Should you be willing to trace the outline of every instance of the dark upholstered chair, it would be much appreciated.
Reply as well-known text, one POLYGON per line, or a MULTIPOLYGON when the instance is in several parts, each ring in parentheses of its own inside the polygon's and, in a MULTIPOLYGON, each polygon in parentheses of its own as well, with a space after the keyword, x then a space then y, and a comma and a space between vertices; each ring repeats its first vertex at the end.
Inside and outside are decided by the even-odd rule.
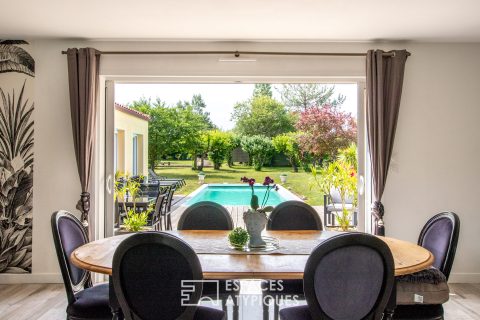
MULTIPOLYGON (((442 212, 429 219, 421 231, 418 241, 419 245, 429 250, 434 256, 433 269, 428 269, 412 275, 403 276, 397 278, 397 286, 400 290, 400 286, 411 286, 412 283, 419 282, 424 282, 436 285, 445 285, 449 277, 455 256, 458 240, 460 228, 460 221, 458 216, 452 212, 442 212), (439 271, 442 273, 438 276, 439 271)), ((431 320, 442 319, 444 313, 442 305, 437 303, 433 304, 426 300, 423 304, 401 304, 397 305, 394 315, 394 319, 427 319, 431 320)), ((422 291, 417 291, 418 295, 422 295, 422 291)), ((447 295, 444 300, 449 298, 447 295)))
POLYGON ((320 217, 314 208, 304 202, 292 200, 284 202, 275 207, 270 216, 267 225, 267 230, 323 230, 323 226, 320 217))
POLYGON ((108 284, 103 284, 92 286, 91 283, 90 273, 82 269, 78 268, 71 263, 70 256, 74 250, 88 242, 88 238, 84 228, 79 220, 71 214, 65 211, 58 211, 52 214, 51 223, 55 247, 66 291, 68 304, 67 309, 67 319, 75 320, 86 319, 112 319, 112 315, 109 303, 109 289, 108 284))
POLYGON ((183 213, 179 220, 177 228, 179 230, 233 230, 233 221, 228 211, 224 207, 217 203, 208 201, 202 201, 189 206, 183 213))
MULTIPOLYGON (((275 207, 270 215, 266 230, 323 230, 322 222, 317 212, 314 208, 302 201, 286 201, 275 207)), ((297 295, 301 298, 303 298, 303 280, 282 280, 283 289, 281 292, 269 290, 270 289, 270 285, 269 281, 263 281, 261 284, 264 304, 263 307, 263 319, 267 320, 269 317, 269 304, 272 299, 274 303, 274 319, 278 319, 279 307, 277 302, 276 296, 293 295, 297 295)))
POLYGON ((125 239, 118 247, 113 256, 112 274, 114 290, 126 319, 138 320, 165 319, 204 319, 219 320, 225 318, 225 312, 215 309, 197 306, 202 290, 202 283, 203 275, 199 259, 193 250, 187 243, 172 235, 160 232, 146 232, 135 234, 125 239), (186 296, 181 294, 187 292, 189 285, 191 289, 186 296))
MULTIPOLYGON (((233 221, 229 212, 221 205, 217 203, 208 201, 203 201, 192 205, 185 210, 179 220, 177 228, 179 230, 233 230, 233 221)), ((239 294, 239 289, 240 284, 236 279, 233 286, 227 285, 226 281, 218 280, 219 289, 215 283, 204 283, 203 296, 207 296, 211 297, 216 296, 218 291, 222 303, 222 307, 226 312, 226 303, 229 296, 232 295, 233 301, 233 315, 234 319, 238 319, 239 308, 234 295, 239 294)))
POLYGON ((314 249, 307 261, 304 273, 304 287, 307 305, 281 309, 280 318, 284 320, 319 319, 347 319, 351 320, 370 319, 374 320, 381 319, 394 285, 394 262, 391 252, 385 242, 374 236, 362 233, 345 233, 327 239, 314 249))

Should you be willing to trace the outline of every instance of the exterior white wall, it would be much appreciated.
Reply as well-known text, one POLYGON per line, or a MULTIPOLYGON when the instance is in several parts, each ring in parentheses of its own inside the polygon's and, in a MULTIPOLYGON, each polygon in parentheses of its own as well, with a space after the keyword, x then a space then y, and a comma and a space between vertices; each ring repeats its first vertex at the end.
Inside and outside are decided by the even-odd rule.
POLYGON ((133 174, 133 136, 138 135, 138 174, 147 175, 148 171, 148 121, 126 113, 116 109, 114 115, 115 117, 115 129, 119 131, 118 140, 119 143, 117 163, 117 169, 124 173, 133 174))
MULTIPOLYGON (((392 166, 384 195, 387 235, 415 242, 422 225, 431 216, 441 210, 451 210, 458 213, 462 221, 462 230, 451 280, 480 282, 479 220, 480 216, 476 200, 480 194, 480 171, 477 167, 480 156, 480 145, 476 122, 480 119, 480 44, 427 44, 345 43, 341 44, 323 43, 160 43, 155 42, 141 43, 46 41, 35 41, 36 73, 35 99, 36 103, 34 202, 33 259, 33 274, 15 277, 0 277, 0 282, 45 282, 60 281, 58 265, 54 251, 50 227, 50 215, 54 210, 65 209, 74 212, 80 189, 73 148, 69 106, 66 57, 59 52, 69 47, 91 46, 101 50, 246 50, 271 50, 353 52, 363 52, 370 48, 406 48, 413 53, 407 63, 403 95, 392 166)), ((364 58, 339 58, 259 57, 254 64, 219 63, 218 57, 206 56, 161 57, 157 56, 102 56, 101 74, 129 77, 143 75, 177 76, 173 80, 180 81, 179 76, 211 76, 212 82, 218 81, 218 76, 230 76, 232 80, 279 79, 305 79, 309 76, 341 79, 364 76, 364 58)))

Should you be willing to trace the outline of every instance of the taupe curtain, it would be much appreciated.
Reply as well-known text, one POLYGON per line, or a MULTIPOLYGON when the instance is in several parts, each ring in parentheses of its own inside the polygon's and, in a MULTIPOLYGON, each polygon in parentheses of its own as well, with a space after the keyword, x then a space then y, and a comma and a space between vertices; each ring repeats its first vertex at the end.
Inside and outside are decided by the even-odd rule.
POLYGON ((95 145, 96 127, 97 103, 100 55, 98 51, 92 48, 72 48, 67 50, 71 116, 72 123, 74 146, 79 176, 82 190, 79 201, 76 206, 81 212, 81 220, 84 226, 88 229, 90 237, 93 235, 93 224, 89 224, 89 214, 94 215, 90 210, 90 195, 89 191, 95 145))
POLYGON ((384 214, 384 207, 381 201, 387 177, 394 141, 400 104, 406 59, 408 54, 406 50, 396 50, 386 53, 381 50, 370 50, 367 54, 366 68, 367 94, 367 101, 366 116, 368 141, 372 168, 373 190, 374 204, 373 202, 372 214, 374 219, 373 228, 373 232, 378 235, 385 235, 385 228, 383 220, 384 214))

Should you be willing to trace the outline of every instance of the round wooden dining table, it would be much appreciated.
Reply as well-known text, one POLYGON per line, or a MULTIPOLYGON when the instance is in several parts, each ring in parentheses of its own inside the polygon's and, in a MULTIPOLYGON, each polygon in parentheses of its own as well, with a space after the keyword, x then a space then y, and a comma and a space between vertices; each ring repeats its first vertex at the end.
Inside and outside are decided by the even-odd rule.
MULTIPOLYGON (((265 236, 272 237, 278 239, 280 246, 284 243, 293 243, 303 248, 303 253, 296 252, 292 249, 250 254, 218 249, 213 244, 221 244, 228 248, 227 236, 229 231, 211 230, 213 231, 185 230, 183 231, 165 231, 178 237, 190 244, 197 253, 200 261, 205 279, 302 279, 306 263, 309 256, 309 248, 313 248, 324 240, 339 233, 331 231, 264 231, 265 236)), ((91 242, 74 250, 71 255, 71 260, 77 267, 94 272, 111 275, 112 271, 112 262, 114 253, 119 244, 132 234, 124 234, 91 242)), ((395 276, 403 275, 417 272, 428 268, 433 264, 434 258, 430 252, 422 247, 410 242, 387 237, 379 237, 390 247, 395 263, 395 276)))

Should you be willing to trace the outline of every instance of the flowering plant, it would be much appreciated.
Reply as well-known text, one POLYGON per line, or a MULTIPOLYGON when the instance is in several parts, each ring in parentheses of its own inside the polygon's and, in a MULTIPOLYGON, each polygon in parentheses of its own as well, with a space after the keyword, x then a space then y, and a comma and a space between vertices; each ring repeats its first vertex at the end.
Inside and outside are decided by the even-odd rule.
POLYGON ((241 177, 241 182, 248 183, 251 188, 252 192, 251 198, 250 205, 253 211, 256 211, 264 213, 269 212, 273 210, 273 206, 266 206, 270 193, 272 189, 278 192, 278 185, 274 184, 274 180, 268 176, 264 178, 263 186, 267 187, 261 203, 259 206, 259 201, 258 197, 255 193, 255 188, 254 190, 255 183, 255 179, 253 178, 241 177))

